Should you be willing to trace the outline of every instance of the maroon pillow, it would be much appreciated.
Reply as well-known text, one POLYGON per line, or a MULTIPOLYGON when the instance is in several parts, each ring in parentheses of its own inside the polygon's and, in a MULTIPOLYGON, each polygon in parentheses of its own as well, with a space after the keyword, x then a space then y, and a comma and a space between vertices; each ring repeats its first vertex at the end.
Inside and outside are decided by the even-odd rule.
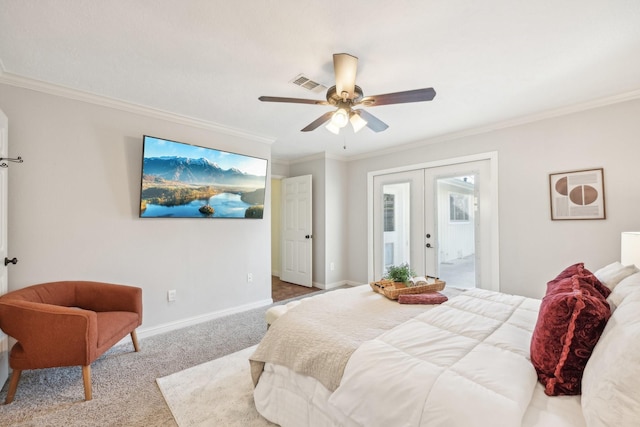
POLYGON ((609 288, 601 283, 589 270, 584 267, 584 263, 576 263, 566 268, 553 280, 547 283, 547 292, 557 281, 571 277, 575 275, 579 275, 583 277, 583 279, 596 289, 606 299, 612 291, 609 288))
POLYGON ((580 275, 591 275, 592 273, 584 267, 584 263, 582 262, 571 265, 563 270, 554 280, 559 280, 571 277, 577 274, 580 275))
POLYGON ((579 286, 585 290, 589 295, 596 296, 601 296, 606 302, 606 297, 609 295, 610 291, 607 293, 600 290, 597 285, 604 287, 595 276, 586 276, 576 275, 570 277, 558 280, 554 280, 547 283, 547 294, 554 291, 554 293, 571 291, 573 286, 571 279, 575 277, 579 278, 579 286))
POLYGON ((579 274, 559 281, 547 294, 542 301, 530 348, 531 360, 537 372, 539 381, 543 384, 547 395, 573 395, 581 393, 581 379, 586 364, 611 314, 609 306, 604 298, 579 274))

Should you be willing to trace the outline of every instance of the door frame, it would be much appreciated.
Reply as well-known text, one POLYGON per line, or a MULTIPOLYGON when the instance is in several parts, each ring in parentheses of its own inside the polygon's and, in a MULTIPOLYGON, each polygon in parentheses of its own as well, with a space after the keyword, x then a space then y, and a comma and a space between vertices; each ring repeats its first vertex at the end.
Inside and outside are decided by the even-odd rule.
POLYGON ((409 171, 417 169, 426 169, 484 160, 489 161, 490 184, 489 189, 489 206, 493 207, 490 217, 490 232, 491 238, 489 254, 491 270, 489 283, 483 283, 481 288, 500 291, 499 256, 499 231, 498 186, 498 155, 497 151, 488 152, 427 162, 368 172, 367 177, 367 242, 368 282, 375 281, 374 262, 374 211, 373 207, 374 201, 374 177, 376 176, 409 171))
MULTIPOLYGON (((0 168, 0 229, 0 260, 4 260, 8 255, 8 188, 8 167, 4 168, 0 168)), ((9 374, 9 336, 0 330, 0 387, 4 386, 9 374)), ((8 118, 0 109, 0 157, 6 158, 8 154, 8 118)), ((0 295, 4 294, 8 292, 8 266, 5 265, 0 273, 0 295)))

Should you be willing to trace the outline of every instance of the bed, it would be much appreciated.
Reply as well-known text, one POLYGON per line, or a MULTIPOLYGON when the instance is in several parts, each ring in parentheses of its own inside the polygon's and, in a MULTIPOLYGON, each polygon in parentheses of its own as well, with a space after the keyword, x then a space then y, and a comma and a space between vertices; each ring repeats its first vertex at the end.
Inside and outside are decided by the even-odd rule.
POLYGON ((255 387, 254 398, 258 412, 267 419, 283 427, 363 426, 468 427, 472 426, 579 427, 636 425, 640 412, 640 274, 634 266, 623 266, 619 261, 592 273, 581 263, 570 266, 549 282, 546 296, 541 300, 478 289, 463 291, 444 289, 449 301, 439 305, 402 305, 372 291, 368 285, 338 290, 307 298, 281 312, 250 359, 255 387))

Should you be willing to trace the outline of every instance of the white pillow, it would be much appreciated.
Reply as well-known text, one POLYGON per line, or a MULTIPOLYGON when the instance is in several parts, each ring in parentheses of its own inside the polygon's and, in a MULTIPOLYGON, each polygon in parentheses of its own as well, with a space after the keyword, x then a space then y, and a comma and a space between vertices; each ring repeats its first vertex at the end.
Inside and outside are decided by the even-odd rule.
POLYGON ((600 269, 593 273, 599 281, 610 289, 613 290, 621 280, 639 271, 634 265, 624 266, 619 262, 614 262, 600 269))
POLYGON ((640 292, 633 292, 624 299, 609 320, 585 368, 582 381, 582 394, 581 403, 587 427, 622 426, 638 425, 640 418, 640 292))
POLYGON ((619 306, 626 297, 635 291, 640 290, 640 271, 625 278, 618 283, 615 287, 611 293, 607 298, 607 302, 608 302, 611 308, 612 312, 619 306))

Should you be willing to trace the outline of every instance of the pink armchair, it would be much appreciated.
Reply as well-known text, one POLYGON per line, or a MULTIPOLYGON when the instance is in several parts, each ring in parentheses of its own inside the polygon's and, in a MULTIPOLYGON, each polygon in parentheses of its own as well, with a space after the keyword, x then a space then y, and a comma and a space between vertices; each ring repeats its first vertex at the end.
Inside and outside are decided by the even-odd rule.
POLYGON ((69 366, 82 366, 85 395, 85 400, 91 400, 92 394, 90 364, 124 337, 130 334, 135 351, 139 351, 135 329, 142 324, 142 289, 137 287, 86 281, 63 281, 36 285, 10 292, 0 297, 0 328, 8 335, 18 340, 9 354, 9 363, 13 371, 5 403, 11 403, 14 398, 22 370, 69 366))

